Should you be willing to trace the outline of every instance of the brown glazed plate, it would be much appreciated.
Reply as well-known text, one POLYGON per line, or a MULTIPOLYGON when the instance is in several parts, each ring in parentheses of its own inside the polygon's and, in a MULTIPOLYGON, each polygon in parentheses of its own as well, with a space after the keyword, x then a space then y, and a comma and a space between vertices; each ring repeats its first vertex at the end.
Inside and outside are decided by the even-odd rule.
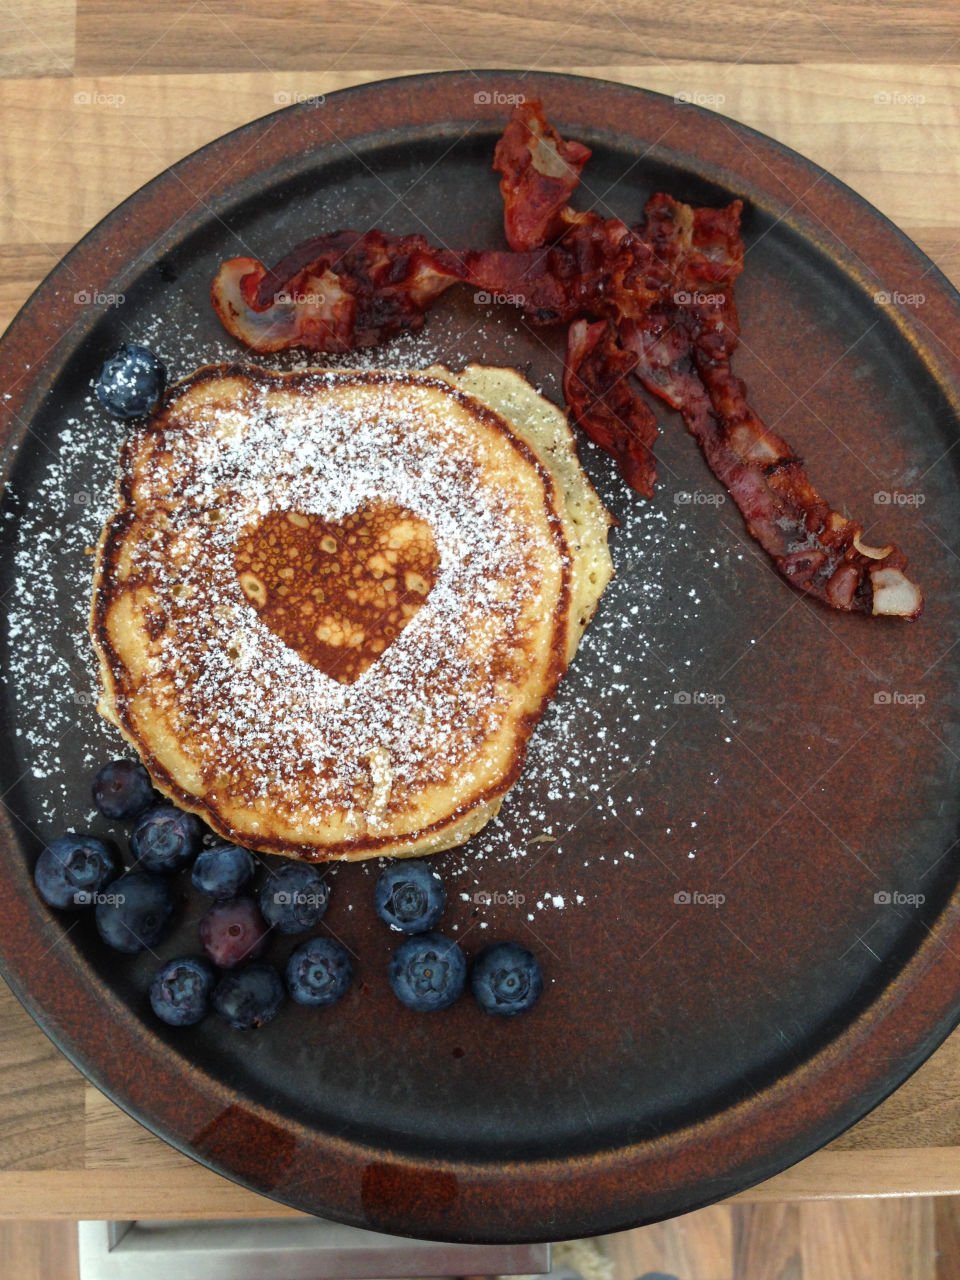
MULTIPOLYGON (((616 84, 553 74, 470 72, 387 80, 284 109, 215 141, 139 190, 84 238, 30 299, 0 344, 0 420, 8 480, 0 591, 17 635, 4 631, 1 952, 3 974, 30 1013, 92 1082, 162 1138, 226 1176, 289 1205, 356 1225, 428 1238, 481 1242, 557 1239, 630 1227, 702 1206, 770 1176, 837 1135, 893 1090, 946 1036, 960 1016, 958 616, 960 299, 933 265, 881 215, 821 169, 765 137, 697 107, 616 84), (90 513, 110 490, 120 428, 103 420, 88 397, 102 359, 123 340, 150 341, 178 376, 206 359, 244 355, 220 330, 206 295, 219 260, 249 251, 271 263, 306 236, 343 227, 420 233, 447 246, 503 246, 493 148, 516 94, 541 98, 561 132, 594 148, 578 199, 634 222, 655 189, 701 204, 745 200, 746 268, 738 289, 744 340, 736 362, 762 415, 804 455, 815 484, 834 504, 864 520, 869 541, 901 544, 927 599, 916 624, 838 615, 793 593, 768 568, 675 415, 662 412, 661 483, 652 504, 623 489, 608 458, 584 446, 583 461, 622 526, 611 535, 617 575, 495 828, 436 860, 451 897, 444 924, 472 955, 491 938, 518 937, 541 956, 547 991, 531 1015, 508 1021, 483 1016, 468 995, 444 1014, 416 1015, 396 1004, 385 977, 393 940, 373 916, 371 868, 338 867, 326 924, 356 952, 357 980, 342 1004, 320 1014, 289 1005, 260 1033, 233 1032, 213 1018, 182 1032, 157 1024, 145 997, 156 956, 120 957, 100 944, 92 920, 57 917, 34 894, 30 871, 43 841, 74 825, 107 830, 90 812, 90 775, 118 747, 92 710, 82 636, 90 513), (55 566, 31 576, 29 550, 55 566)), ((425 334, 387 356, 512 364, 558 399, 562 333, 526 330, 511 308, 453 289, 428 317, 425 334)), ((179 927, 158 958, 195 951, 200 904, 185 886, 179 927)), ((268 952, 280 963, 292 939, 268 952)))

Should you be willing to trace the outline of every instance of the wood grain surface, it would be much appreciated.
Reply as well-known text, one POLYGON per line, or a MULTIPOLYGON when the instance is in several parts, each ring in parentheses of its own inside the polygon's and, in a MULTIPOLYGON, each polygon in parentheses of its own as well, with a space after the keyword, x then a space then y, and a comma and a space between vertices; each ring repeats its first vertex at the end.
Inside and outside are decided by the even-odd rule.
POLYGON ((684 1280, 946 1280, 955 1280, 957 1270, 942 1270, 943 1262, 957 1256, 950 1253, 959 1218, 956 1200, 913 1199, 898 1200, 892 1205, 876 1201, 833 1201, 778 1205, 723 1205, 606 1239, 605 1246, 614 1264, 615 1280, 632 1280, 646 1275, 680 1277, 684 1280))
MULTIPOLYGON (((429 70, 491 66, 576 71, 676 94, 709 95, 717 111, 767 133, 813 159, 861 193, 917 241, 954 283, 960 285, 960 8, 944 0, 796 3, 654 5, 650 0, 588 0, 573 8, 539 0, 519 6, 500 0, 309 3, 279 0, 260 6, 205 0, 0 0, 0 330, 71 244, 134 189, 195 148, 287 101, 390 75, 429 70)), ((83 1081, 3 987, 0 991, 0 1217, 197 1217, 275 1214, 285 1211, 207 1171, 153 1137, 83 1081)), ((960 1192, 960 1031, 888 1101, 829 1147, 738 1199, 749 1202, 960 1192)), ((785 1257, 797 1251, 803 1219, 784 1212, 779 1229, 785 1257)), ((905 1260, 923 1223, 899 1234, 905 1260)), ((709 1218, 707 1231, 731 1232, 731 1219, 709 1218)), ((829 1209, 810 1203, 797 1210, 811 1220, 829 1209)), ((838 1259, 835 1274, 860 1275, 838 1259)))

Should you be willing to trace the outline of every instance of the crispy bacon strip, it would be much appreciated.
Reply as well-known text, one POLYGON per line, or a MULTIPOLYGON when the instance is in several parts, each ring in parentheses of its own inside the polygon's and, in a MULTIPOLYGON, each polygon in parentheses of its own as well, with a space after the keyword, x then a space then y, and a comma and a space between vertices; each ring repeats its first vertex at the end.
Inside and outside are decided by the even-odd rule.
POLYGON ((621 221, 593 218, 570 229, 559 242, 543 249, 519 253, 489 251, 443 252, 437 254, 438 263, 474 287, 510 299, 532 324, 569 323, 579 315, 619 316, 621 306, 643 308, 654 295, 645 292, 644 278, 650 253, 641 239, 621 221))
POLYGON ((297 345, 328 353, 373 346, 405 330, 417 329, 423 324, 425 308, 460 277, 445 270, 423 236, 394 236, 374 230, 363 234, 346 231, 306 241, 270 271, 255 258, 236 258, 222 263, 212 286, 210 299, 226 330, 259 352, 272 352, 297 345))
POLYGON ((652 497, 656 476, 656 464, 652 448, 659 434, 656 418, 634 388, 629 376, 637 362, 637 356, 621 347, 615 326, 608 320, 592 322, 580 318, 569 328, 563 385, 565 398, 573 420, 591 439, 614 458, 626 483, 645 496, 652 497))
POLYGON ((504 226, 508 245, 517 252, 536 249, 558 236, 567 224, 564 217, 570 196, 579 183, 581 171, 591 155, 590 149, 577 142, 566 142, 546 120, 540 102, 534 100, 518 105, 496 146, 492 168, 502 175, 500 188, 504 203, 504 226))
POLYGON ((731 288, 742 267, 743 249, 739 234, 739 201, 724 210, 694 210, 659 194, 647 206, 649 240, 655 257, 671 274, 672 295, 662 301, 659 325, 635 325, 624 334, 626 344, 637 356, 636 373, 649 389, 680 409, 715 475, 724 483, 744 517, 749 532, 768 553, 782 576, 794 586, 841 610, 916 618, 922 610, 922 596, 905 574, 906 557, 893 545, 875 549, 862 542, 863 526, 835 512, 813 487, 801 461, 784 439, 765 426, 747 402, 745 385, 730 370, 730 357, 738 342, 739 328, 731 288))
POLYGON ((619 296, 623 307, 647 305, 643 281, 649 254, 642 240, 621 221, 592 218, 570 229, 559 244, 526 253, 469 250, 461 252, 434 249, 420 236, 397 237, 374 231, 362 235, 348 231, 306 241, 270 270, 255 258, 234 258, 223 263, 212 285, 212 302, 227 331, 256 350, 267 353, 295 345, 330 352, 374 345, 404 330, 421 326, 426 308, 458 280, 516 304, 532 324, 568 323, 581 314, 611 312, 610 297, 619 296))

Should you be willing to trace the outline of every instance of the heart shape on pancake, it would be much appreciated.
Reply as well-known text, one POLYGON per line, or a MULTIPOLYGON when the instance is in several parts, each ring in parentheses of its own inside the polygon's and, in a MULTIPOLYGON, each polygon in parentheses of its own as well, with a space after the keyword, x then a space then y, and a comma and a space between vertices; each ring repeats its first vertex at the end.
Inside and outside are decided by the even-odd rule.
POLYGON ((295 511, 274 511, 240 536, 233 560, 243 594, 265 624, 307 662, 342 684, 353 684, 389 648, 421 608, 434 584, 440 560, 430 526, 413 512, 394 503, 373 500, 338 521, 295 511))

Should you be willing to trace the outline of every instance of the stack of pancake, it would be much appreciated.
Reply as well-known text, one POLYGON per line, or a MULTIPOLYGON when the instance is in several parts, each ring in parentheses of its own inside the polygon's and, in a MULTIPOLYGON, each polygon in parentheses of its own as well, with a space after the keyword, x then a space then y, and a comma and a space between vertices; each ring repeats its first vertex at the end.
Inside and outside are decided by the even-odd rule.
POLYGON ((204 367, 175 387, 151 422, 128 437, 121 454, 117 508, 103 531, 97 553, 90 629, 103 677, 100 710, 136 748, 159 789, 227 839, 257 850, 314 860, 431 853, 464 842, 493 816, 522 768, 527 741, 574 654, 612 572, 606 538, 611 519, 580 467, 567 418, 514 371, 471 366, 458 375, 438 366, 422 372, 319 370, 283 374, 239 365, 204 367))

